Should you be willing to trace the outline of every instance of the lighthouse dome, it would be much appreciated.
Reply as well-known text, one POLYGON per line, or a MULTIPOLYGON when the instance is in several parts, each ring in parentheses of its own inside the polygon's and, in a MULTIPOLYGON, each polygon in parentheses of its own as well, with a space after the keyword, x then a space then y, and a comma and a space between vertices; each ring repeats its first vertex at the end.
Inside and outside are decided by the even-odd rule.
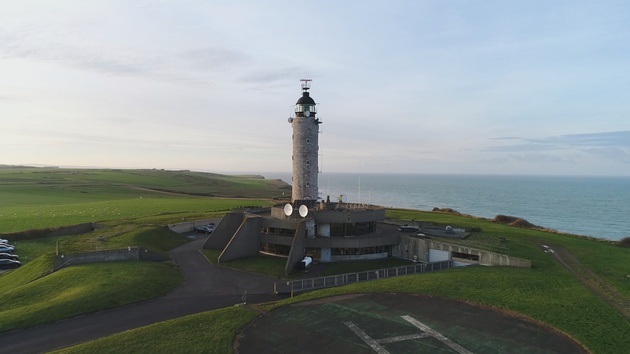
POLYGON ((298 105, 314 105, 316 104, 314 100, 310 97, 309 92, 303 92, 302 98, 301 96, 296 103, 298 105))

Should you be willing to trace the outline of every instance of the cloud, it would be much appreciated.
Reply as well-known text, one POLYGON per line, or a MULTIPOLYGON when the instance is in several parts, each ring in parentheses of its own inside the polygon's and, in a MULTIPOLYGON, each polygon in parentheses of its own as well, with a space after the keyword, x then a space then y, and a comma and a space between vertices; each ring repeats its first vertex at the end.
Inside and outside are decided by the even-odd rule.
POLYGON ((530 151, 577 149, 584 151, 590 151, 583 148, 604 148, 608 147, 622 149, 630 149, 630 131, 615 131, 613 132, 574 134, 564 135, 540 138, 527 138, 511 137, 495 138, 495 140, 502 140, 510 142, 518 142, 514 144, 492 146, 485 149, 486 151, 495 152, 513 152, 517 151, 521 152, 530 151))
POLYGON ((522 166, 552 166, 556 168, 572 166, 583 169, 587 166, 606 166, 613 169, 621 164, 630 164, 630 131, 615 131, 611 132, 572 134, 539 138, 529 138, 507 137, 494 139, 503 141, 508 144, 489 147, 483 150, 494 155, 480 160, 480 162, 490 164, 506 164, 515 163, 522 166))

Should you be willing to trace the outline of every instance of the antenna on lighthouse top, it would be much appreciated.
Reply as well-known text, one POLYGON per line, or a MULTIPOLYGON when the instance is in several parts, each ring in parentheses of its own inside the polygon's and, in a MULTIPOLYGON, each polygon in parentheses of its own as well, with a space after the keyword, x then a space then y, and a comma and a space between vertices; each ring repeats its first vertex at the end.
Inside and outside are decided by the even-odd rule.
POLYGON ((312 79, 301 79, 300 81, 302 82, 301 85, 303 91, 306 91, 310 89, 312 79))

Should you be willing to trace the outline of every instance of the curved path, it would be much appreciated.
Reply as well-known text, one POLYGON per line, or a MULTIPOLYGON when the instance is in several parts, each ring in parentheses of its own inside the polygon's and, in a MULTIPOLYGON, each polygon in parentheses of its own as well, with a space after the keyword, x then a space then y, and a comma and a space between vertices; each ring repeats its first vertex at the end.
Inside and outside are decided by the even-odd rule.
POLYGON ((185 279, 184 283, 163 297, 146 302, 134 304, 25 329, 0 334, 0 353, 39 353, 69 346, 107 336, 127 330, 204 311, 230 306, 242 302, 242 295, 247 290, 247 303, 253 303, 277 300, 278 296, 273 293, 273 285, 277 278, 251 274, 231 269, 212 266, 199 251, 206 239, 205 237, 190 242, 175 249, 170 252, 172 258, 179 267, 185 279))

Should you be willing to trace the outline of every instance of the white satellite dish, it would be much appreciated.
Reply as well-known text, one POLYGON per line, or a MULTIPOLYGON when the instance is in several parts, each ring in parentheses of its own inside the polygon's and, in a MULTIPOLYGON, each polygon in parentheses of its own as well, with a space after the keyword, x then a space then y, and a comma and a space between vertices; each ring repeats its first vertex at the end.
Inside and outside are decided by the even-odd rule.
POLYGON ((310 111, 305 111, 304 113, 306 117, 310 117, 310 111))
POLYGON ((308 207, 305 205, 301 205, 298 210, 301 217, 306 217, 308 214, 308 207))
POLYGON ((286 216, 291 216, 291 215, 293 212, 293 208, 291 204, 289 203, 287 203, 284 207, 284 212, 286 216))

